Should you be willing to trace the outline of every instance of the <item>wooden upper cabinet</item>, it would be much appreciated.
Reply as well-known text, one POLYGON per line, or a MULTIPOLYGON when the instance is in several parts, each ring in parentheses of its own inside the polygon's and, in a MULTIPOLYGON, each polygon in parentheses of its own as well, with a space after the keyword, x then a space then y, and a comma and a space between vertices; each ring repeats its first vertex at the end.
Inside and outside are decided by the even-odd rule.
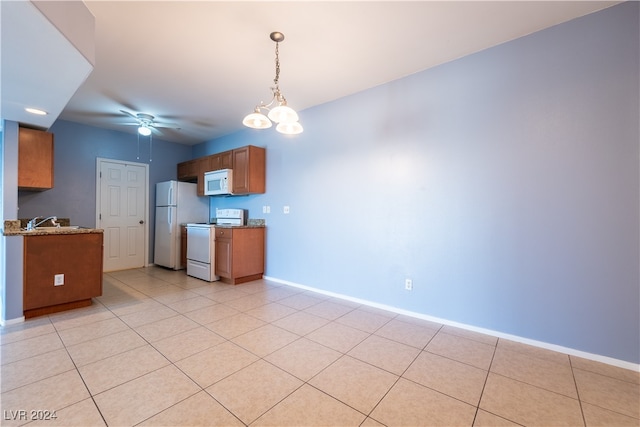
POLYGON ((212 168, 212 171, 224 169, 231 169, 233 164, 232 151, 227 151, 213 155, 210 164, 212 168))
POLYGON ((18 163, 18 187, 22 190, 42 190, 54 188, 54 137, 52 133, 27 128, 19 127, 19 134, 18 163))
POLYGON ((260 147, 252 146, 247 146, 233 150, 233 194, 252 194, 265 193, 265 183, 266 179, 265 172, 265 149, 260 147))
POLYGON ((195 182, 197 179, 197 164, 196 160, 190 160, 177 164, 177 177, 179 181, 195 182))
POLYGON ((233 169, 233 193, 238 195, 265 193, 266 182, 265 148, 253 146, 246 146, 240 148, 202 157, 177 164, 177 175, 179 181, 197 182, 197 196, 204 196, 204 172, 223 169, 233 169))
POLYGON ((211 156, 207 156, 196 159, 197 179, 197 196, 204 196, 204 173, 210 171, 210 164, 211 156))

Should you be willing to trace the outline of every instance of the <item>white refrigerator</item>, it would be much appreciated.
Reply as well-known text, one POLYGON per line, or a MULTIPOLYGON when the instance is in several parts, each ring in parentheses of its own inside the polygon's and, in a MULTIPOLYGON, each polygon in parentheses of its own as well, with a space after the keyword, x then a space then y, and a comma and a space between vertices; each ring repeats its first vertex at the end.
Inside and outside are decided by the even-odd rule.
POLYGON ((175 181, 156 183, 155 229, 154 264, 178 270, 182 268, 180 264, 181 250, 181 225, 188 223, 209 222, 209 197, 197 197, 197 184, 175 181))

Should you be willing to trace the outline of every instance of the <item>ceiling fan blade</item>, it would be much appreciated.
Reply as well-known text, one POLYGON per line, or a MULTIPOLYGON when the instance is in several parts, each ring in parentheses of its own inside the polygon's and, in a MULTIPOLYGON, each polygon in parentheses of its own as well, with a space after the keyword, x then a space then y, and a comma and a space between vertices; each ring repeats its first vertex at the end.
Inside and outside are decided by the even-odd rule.
POLYGON ((140 126, 140 124, 138 123, 116 123, 116 125, 129 126, 140 126))
POLYGON ((153 122, 152 126, 159 128, 168 128, 180 130, 181 129, 177 124, 173 123, 167 123, 157 122, 153 122))
POLYGON ((135 119, 135 120, 139 120, 139 118, 135 115, 129 112, 124 110, 119 110, 123 113, 135 119))

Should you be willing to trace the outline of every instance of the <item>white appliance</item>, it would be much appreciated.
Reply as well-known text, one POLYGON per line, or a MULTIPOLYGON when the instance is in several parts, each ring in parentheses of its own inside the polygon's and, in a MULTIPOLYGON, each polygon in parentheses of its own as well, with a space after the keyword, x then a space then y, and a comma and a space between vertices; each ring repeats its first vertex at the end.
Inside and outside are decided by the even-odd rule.
POLYGON ((181 269, 180 256, 181 230, 180 225, 191 222, 208 222, 209 212, 209 199, 205 197, 197 197, 197 184, 175 181, 156 183, 154 264, 177 270, 181 269))
POLYGON ((246 224, 246 211, 242 209, 216 209, 216 224, 194 223, 187 224, 187 275, 199 278, 208 281, 216 281, 220 279, 215 273, 215 225, 234 226, 241 226, 246 224))
POLYGON ((187 224, 187 232, 188 236, 187 243, 187 275, 211 282, 220 279, 215 274, 215 224, 193 223, 187 224))
POLYGON ((232 209, 229 208, 225 209, 216 209, 216 223, 220 225, 233 225, 237 226, 246 225, 246 217, 244 209, 232 209))
POLYGON ((217 195, 225 195, 232 194, 233 184, 232 184, 233 176, 232 169, 223 169, 204 173, 204 194, 208 196, 217 195))

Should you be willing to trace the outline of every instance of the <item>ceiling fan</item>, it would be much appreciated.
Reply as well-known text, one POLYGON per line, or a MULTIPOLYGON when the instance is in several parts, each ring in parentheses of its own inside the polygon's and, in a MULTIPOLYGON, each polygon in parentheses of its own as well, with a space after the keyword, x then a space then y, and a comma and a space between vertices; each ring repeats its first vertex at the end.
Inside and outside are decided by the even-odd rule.
POLYGON ((133 123, 122 123, 122 125, 127 125, 138 126, 138 132, 140 135, 147 136, 151 135, 152 131, 156 133, 160 133, 157 128, 167 128, 179 130, 181 129, 177 124, 173 123, 160 122, 156 121, 153 115, 148 114, 144 113, 140 113, 134 114, 130 112, 123 110, 119 110, 124 114, 129 116, 136 121, 133 123))

